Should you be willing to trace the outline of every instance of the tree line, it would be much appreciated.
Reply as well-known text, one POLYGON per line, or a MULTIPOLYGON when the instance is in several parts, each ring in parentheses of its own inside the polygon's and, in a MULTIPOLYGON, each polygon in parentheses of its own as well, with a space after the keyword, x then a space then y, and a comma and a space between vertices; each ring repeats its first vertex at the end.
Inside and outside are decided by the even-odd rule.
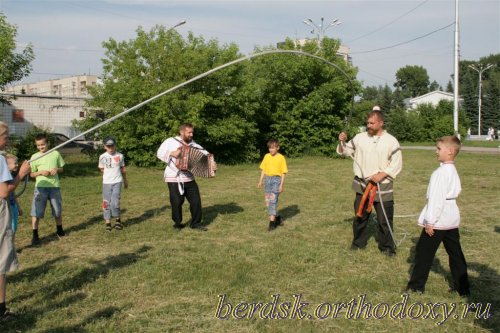
MULTIPOLYGON (((177 134, 177 127, 185 121, 195 125, 195 139, 225 163, 255 162, 266 150, 266 142, 270 137, 280 139, 282 151, 288 156, 311 154, 334 156, 339 131, 347 130, 352 137, 365 122, 366 115, 374 105, 380 105, 385 113, 387 128, 401 141, 430 141, 441 135, 453 134, 452 105, 444 102, 436 107, 426 105, 406 113, 405 100, 440 88, 436 81, 430 82, 427 72, 422 66, 405 66, 397 71, 394 89, 388 86, 365 87, 356 79, 357 69, 336 54, 340 40, 324 38, 320 46, 315 40, 299 46, 291 38, 280 44, 279 49, 302 51, 319 56, 338 66, 339 70, 310 57, 288 54, 271 54, 254 58, 223 69, 162 97, 99 129, 93 135, 96 140, 110 134, 117 138, 120 148, 131 162, 140 166, 156 165, 155 151, 164 139, 177 134), (354 95, 357 101, 352 104, 354 95)), ((181 83, 218 66, 242 57, 237 45, 233 43, 220 45, 216 39, 208 40, 190 33, 184 38, 176 30, 157 25, 148 31, 138 28, 134 39, 119 41, 112 38, 102 43, 104 49, 102 85, 88 87, 92 97, 86 108, 86 119, 74 123, 81 132, 109 118, 181 83)), ((461 61, 460 89, 464 102, 460 114, 460 131, 463 136, 470 125, 473 129, 477 107, 473 97, 477 87, 477 75, 466 69, 471 62, 461 61)), ((499 108, 500 65, 485 73, 483 84, 484 98, 484 126, 497 126, 499 108)), ((28 74, 33 50, 29 47, 23 52, 25 61, 15 75, 8 76, 9 68, 3 64, 11 62, 14 57, 1 59, 0 76, 8 78, 0 83, 2 88, 8 83, 28 74)), ((11 34, 0 38, 14 41, 16 31, 1 15, 0 26, 10 27, 11 34)), ((500 63, 500 54, 479 61, 500 63)), ((271 47, 254 49, 255 53, 275 48, 271 47)), ((15 42, 6 45, 14 45, 9 52, 14 55, 15 42)))

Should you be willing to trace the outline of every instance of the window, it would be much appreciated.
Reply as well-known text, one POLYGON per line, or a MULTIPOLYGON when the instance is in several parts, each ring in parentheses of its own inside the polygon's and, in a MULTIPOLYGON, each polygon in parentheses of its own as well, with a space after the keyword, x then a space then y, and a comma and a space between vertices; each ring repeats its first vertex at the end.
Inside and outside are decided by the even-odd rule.
POLYGON ((85 116, 85 112, 84 111, 80 111, 79 113, 79 117, 82 118, 86 117, 85 116))
POLYGON ((20 123, 24 122, 24 110, 22 109, 16 109, 12 111, 12 122, 16 123, 20 123))

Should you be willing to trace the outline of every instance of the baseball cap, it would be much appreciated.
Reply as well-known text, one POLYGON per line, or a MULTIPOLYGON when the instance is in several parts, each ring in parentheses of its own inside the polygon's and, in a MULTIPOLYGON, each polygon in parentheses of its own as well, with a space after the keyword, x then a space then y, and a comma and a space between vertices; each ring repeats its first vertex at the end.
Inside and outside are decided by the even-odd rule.
POLYGON ((380 106, 376 105, 372 108, 372 111, 381 111, 381 110, 380 106))
POLYGON ((115 139, 112 137, 107 137, 103 140, 103 144, 106 146, 114 146, 116 143, 115 139))

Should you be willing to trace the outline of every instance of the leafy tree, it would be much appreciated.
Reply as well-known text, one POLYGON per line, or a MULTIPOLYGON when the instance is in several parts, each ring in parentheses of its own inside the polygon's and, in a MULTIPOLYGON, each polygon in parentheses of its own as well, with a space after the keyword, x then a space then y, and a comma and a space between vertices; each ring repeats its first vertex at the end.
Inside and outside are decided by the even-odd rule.
POLYGON ((434 80, 429 86, 429 92, 435 91, 437 90, 441 90, 442 92, 442 87, 437 83, 438 82, 434 80))
POLYGON ((447 84, 446 91, 446 92, 453 93, 454 91, 454 89, 453 84, 451 80, 449 80, 447 84))
MULTIPOLYGON (((231 66, 194 82, 143 106, 139 110, 120 118, 100 129, 97 138, 113 133, 117 138, 121 149, 132 163, 144 166, 157 163, 155 152, 163 139, 176 134, 180 123, 188 121, 194 124, 197 141, 214 154, 219 161, 230 163, 257 160, 265 146, 265 141, 271 136, 281 139, 283 151, 293 154, 305 153, 311 147, 324 154, 331 152, 332 143, 338 134, 349 111, 351 91, 346 79, 336 70, 312 58, 285 54, 261 56, 240 64, 231 66), (302 122, 307 116, 311 120, 302 122), (320 135, 326 136, 318 141, 320 135)), ((89 116, 79 124, 80 129, 84 130, 172 87, 218 66, 241 57, 235 44, 220 46, 216 40, 207 41, 190 33, 185 39, 174 30, 158 26, 147 32, 139 28, 135 39, 119 42, 111 39, 103 44, 106 50, 103 85, 92 88, 91 92, 94 97, 88 107, 89 116)), ((336 63, 354 78, 356 73, 343 61, 336 57, 335 51, 339 41, 325 40, 319 54, 336 63)), ((313 53, 318 51, 318 45, 314 43, 303 47, 313 53)), ((285 48, 295 48, 294 43, 288 39, 285 48)))
MULTIPOLYGON (((0 90, 3 91, 6 85, 12 82, 18 81, 29 74, 31 70, 31 63, 34 58, 33 50, 31 44, 25 47, 21 53, 15 53, 16 45, 17 27, 8 23, 4 14, 0 12, 0 90)), ((1 97, 0 96, 0 102, 8 102, 1 97)))
POLYGON ((393 85, 397 88, 400 88, 405 98, 419 96, 429 92, 429 77, 425 68, 421 66, 414 66, 408 65, 401 68, 396 72, 396 81, 393 85))
POLYGON ((472 133, 478 133, 478 102, 479 98, 478 94, 479 90, 478 88, 479 80, 477 71, 469 67, 473 64, 476 68, 483 65, 483 68, 489 64, 495 65, 482 73, 482 90, 481 97, 482 101, 481 114, 481 133, 486 134, 488 127, 500 128, 500 54, 496 54, 481 58, 478 62, 464 60, 460 62, 460 95, 464 100, 463 107, 467 115, 471 122, 472 133))

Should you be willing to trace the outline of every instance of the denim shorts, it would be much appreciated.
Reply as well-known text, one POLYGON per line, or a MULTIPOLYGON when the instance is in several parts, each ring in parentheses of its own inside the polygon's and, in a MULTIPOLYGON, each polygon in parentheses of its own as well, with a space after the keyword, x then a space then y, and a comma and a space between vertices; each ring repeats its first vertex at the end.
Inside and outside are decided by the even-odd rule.
POLYGON ((268 215, 277 215, 277 209, 279 194, 279 189, 281 182, 281 176, 265 176, 265 201, 268 211, 268 215))
POLYGON ((47 202, 49 199, 52 212, 52 216, 55 218, 61 217, 62 211, 62 199, 61 195, 60 188, 56 187, 35 187, 32 204, 31 211, 31 217, 43 218, 47 202))

